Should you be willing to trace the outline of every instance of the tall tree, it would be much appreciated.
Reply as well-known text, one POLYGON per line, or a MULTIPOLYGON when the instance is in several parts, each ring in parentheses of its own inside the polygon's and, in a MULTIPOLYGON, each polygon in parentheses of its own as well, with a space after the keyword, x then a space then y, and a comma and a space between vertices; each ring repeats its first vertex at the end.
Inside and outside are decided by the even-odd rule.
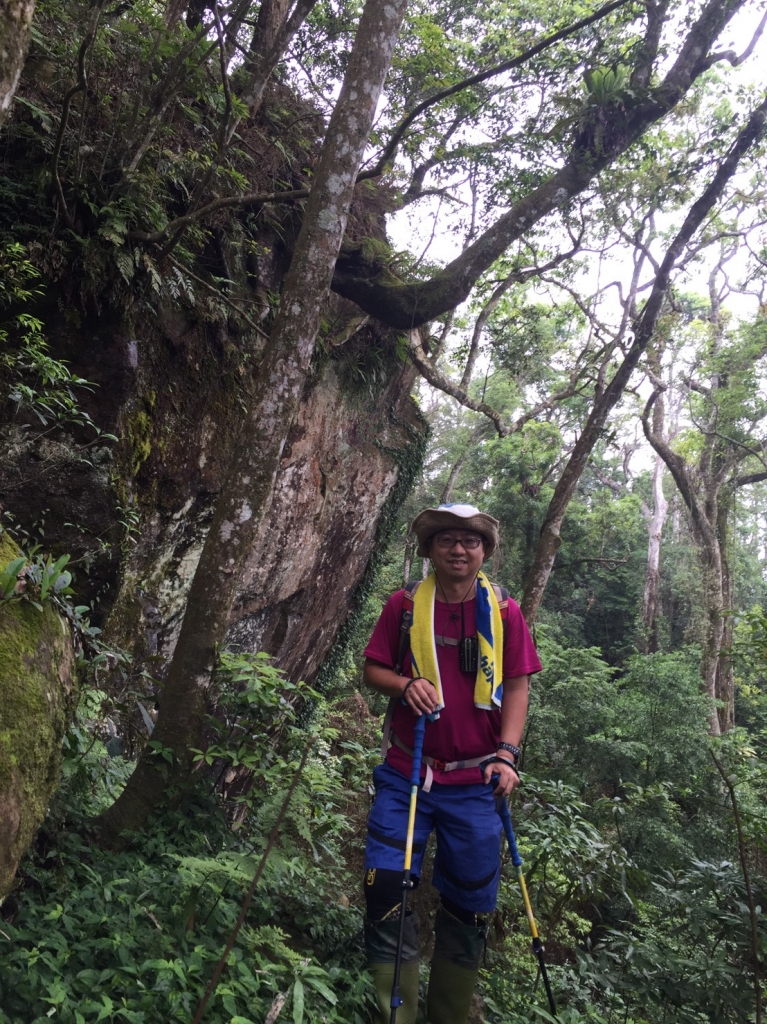
POLYGON ((767 407, 758 392, 757 373, 767 354, 767 333, 761 316, 752 324, 732 333, 725 330, 716 271, 712 272, 706 340, 693 368, 676 383, 688 399, 693 425, 686 435, 687 444, 673 444, 660 418, 650 416, 667 387, 654 375, 655 388, 645 407, 642 420, 647 439, 668 468, 688 510, 702 570, 705 625, 702 647, 701 673, 706 694, 720 706, 710 714, 710 729, 715 736, 730 730, 734 723, 734 684, 731 660, 725 652, 732 647, 733 586, 730 539, 734 497, 739 488, 767 479, 767 436, 763 433, 767 407))
MULTIPOLYGON (((366 1, 340 95, 331 119, 276 319, 260 368, 258 398, 248 411, 237 452, 218 502, 188 597, 182 630, 172 659, 154 739, 173 751, 173 775, 178 783, 188 775, 192 756, 189 748, 200 732, 218 644, 226 631, 237 577, 271 497, 274 480, 289 428, 295 415, 316 342, 321 315, 345 229, 356 177, 406 7, 406 0, 398 0, 382 5, 375 0, 366 1)), ((166 793, 168 780, 160 758, 148 747, 121 796, 101 819, 106 838, 140 827, 166 793)))
POLYGON ((619 399, 655 331, 664 303, 674 267, 690 241, 713 210, 736 171, 742 158, 763 134, 767 120, 767 98, 753 112, 708 186, 691 208, 683 224, 668 247, 654 278, 649 298, 634 322, 632 342, 623 360, 607 385, 597 392, 592 410, 558 482, 547 511, 535 560, 527 580, 522 608, 528 622, 534 621, 560 544, 561 524, 578 480, 611 411, 619 399))

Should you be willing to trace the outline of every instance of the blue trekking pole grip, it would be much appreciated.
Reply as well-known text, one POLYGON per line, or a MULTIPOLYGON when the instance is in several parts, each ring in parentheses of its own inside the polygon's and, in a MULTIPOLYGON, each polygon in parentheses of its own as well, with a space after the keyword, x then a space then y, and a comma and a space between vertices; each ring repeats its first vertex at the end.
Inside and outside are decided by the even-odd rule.
POLYGON ((522 860, 518 850, 515 835, 508 805, 503 797, 499 802, 499 811, 504 830, 509 846, 512 863, 516 870, 522 866, 522 860))
POLYGON ((420 780, 420 773, 421 769, 426 720, 428 716, 421 714, 416 720, 414 734, 413 761, 410 781, 412 786, 418 787, 420 780))
POLYGON ((395 1024, 397 1010, 403 1001, 399 993, 399 987, 404 939, 407 898, 408 890, 413 887, 410 875, 414 834, 416 809, 422 759, 425 728, 427 716, 421 713, 415 720, 413 755, 411 775, 411 790, 406 840, 404 866, 402 885, 402 898, 400 906, 400 923, 395 962, 395 969, 391 997, 391 1011, 390 1024, 395 1024))
MULTIPOLYGON (((543 979, 550 1010, 553 1017, 557 1016, 556 1004, 552 992, 544 958, 544 947, 539 936, 524 876, 522 870, 522 859, 517 845, 509 808, 505 797, 499 797, 497 803, 497 808, 509 846, 512 864, 515 868, 524 904, 532 939, 532 950, 538 961, 540 973, 543 979)), ((499 776, 493 776, 493 784, 497 783, 499 776)))

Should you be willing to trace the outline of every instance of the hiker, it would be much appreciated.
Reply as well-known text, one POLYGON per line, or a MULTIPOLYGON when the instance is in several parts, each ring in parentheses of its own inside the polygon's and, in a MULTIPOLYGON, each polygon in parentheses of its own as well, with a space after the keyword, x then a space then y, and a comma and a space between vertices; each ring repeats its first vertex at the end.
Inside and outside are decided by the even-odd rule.
MULTIPOLYGON (((377 1024, 388 1024, 398 936, 415 717, 422 714, 433 716, 426 727, 415 823, 412 868, 414 887, 418 884, 427 838, 436 829, 437 846, 432 879, 441 899, 435 922, 435 942, 427 999, 427 1020, 432 1024, 466 1024, 485 942, 486 918, 495 908, 500 875, 501 821, 496 811, 496 797, 509 795, 519 783, 516 765, 527 708, 528 676, 542 669, 519 606, 488 581, 480 568, 499 546, 498 521, 472 506, 455 504, 423 509, 411 526, 418 539, 417 555, 431 558, 432 572, 424 581, 392 594, 384 608, 365 651, 364 679, 368 685, 391 698, 384 739, 385 761, 374 770, 375 797, 368 823, 364 884, 366 903, 366 952, 378 999, 377 1024)), ((407 910, 399 990, 403 1002, 397 1012, 397 1024, 414 1024, 417 1014, 419 965, 418 918, 407 910)))

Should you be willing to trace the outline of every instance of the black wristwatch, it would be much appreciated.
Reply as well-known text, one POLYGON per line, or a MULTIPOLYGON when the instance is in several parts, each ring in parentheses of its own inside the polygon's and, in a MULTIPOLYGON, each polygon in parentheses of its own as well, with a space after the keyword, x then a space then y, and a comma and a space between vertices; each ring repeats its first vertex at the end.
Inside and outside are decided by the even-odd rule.
POLYGON ((518 760, 520 755, 520 748, 512 744, 501 741, 497 743, 497 750, 502 750, 512 754, 515 760, 515 764, 518 760))

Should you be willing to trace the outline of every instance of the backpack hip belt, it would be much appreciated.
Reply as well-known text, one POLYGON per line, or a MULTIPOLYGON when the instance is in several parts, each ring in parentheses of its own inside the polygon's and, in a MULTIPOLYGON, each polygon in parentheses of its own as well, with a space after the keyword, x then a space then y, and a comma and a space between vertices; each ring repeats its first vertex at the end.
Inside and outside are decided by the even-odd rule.
MULTIPOLYGON (((429 793, 434 779, 433 770, 448 772, 459 769, 478 767, 489 758, 495 756, 496 752, 492 752, 479 757, 448 762, 425 755, 422 756, 422 763, 426 765, 426 775, 422 790, 429 793)), ((391 744, 399 748, 412 757, 413 750, 391 731, 390 736, 391 744)))

